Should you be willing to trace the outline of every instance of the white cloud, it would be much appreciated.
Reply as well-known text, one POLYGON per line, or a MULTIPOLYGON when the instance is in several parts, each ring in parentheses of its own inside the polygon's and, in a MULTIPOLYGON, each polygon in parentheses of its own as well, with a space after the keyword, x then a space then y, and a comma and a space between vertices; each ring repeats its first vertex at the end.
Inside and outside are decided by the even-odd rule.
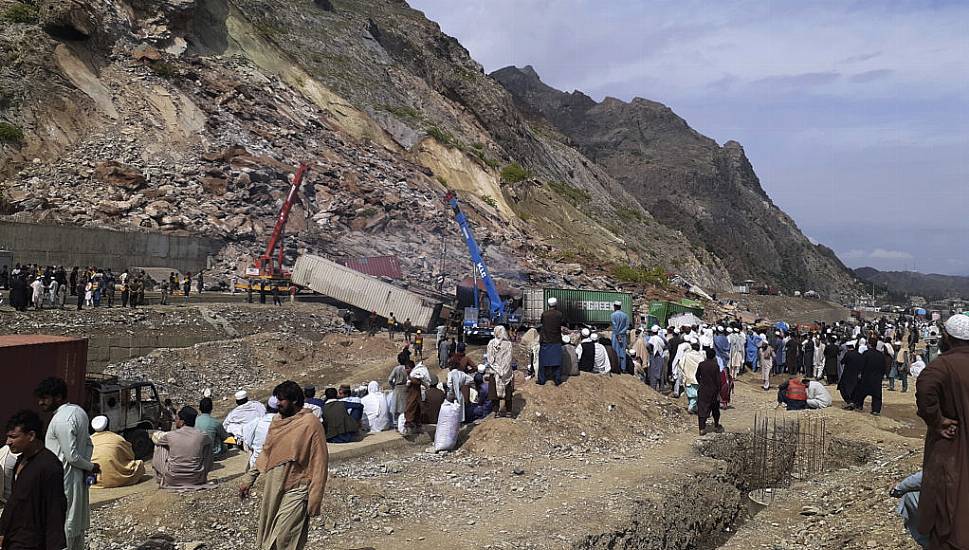
POLYGON ((880 248, 875 248, 869 255, 870 258, 884 260, 911 260, 914 256, 907 252, 895 250, 888 250, 880 248))

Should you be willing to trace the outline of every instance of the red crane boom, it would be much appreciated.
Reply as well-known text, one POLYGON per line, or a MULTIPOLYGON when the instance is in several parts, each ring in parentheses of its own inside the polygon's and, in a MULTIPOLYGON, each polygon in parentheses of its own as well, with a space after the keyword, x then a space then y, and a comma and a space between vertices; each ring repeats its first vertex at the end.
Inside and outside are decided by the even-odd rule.
POLYGON ((255 260, 255 266, 259 271, 259 275, 271 277, 281 274, 285 250, 280 243, 292 206, 295 201, 308 167, 305 163, 300 163, 298 167, 289 192, 281 208, 265 252, 255 260), (279 246, 278 256, 274 263, 273 253, 278 244, 279 246))

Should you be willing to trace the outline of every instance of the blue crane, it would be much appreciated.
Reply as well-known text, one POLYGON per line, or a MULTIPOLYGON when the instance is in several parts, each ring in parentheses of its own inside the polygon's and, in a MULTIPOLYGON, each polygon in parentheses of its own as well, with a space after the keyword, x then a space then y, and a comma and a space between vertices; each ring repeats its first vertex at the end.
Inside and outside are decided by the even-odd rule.
MULTIPOLYGON (((471 231, 466 217, 460 209, 456 195, 452 192, 448 192, 445 197, 445 201, 451 208, 460 227, 477 274, 483 282, 490 302, 490 317, 493 322, 501 320, 505 315, 505 305, 500 296, 484 261, 477 243, 471 231)), ((476 287, 474 293, 476 306, 478 291, 476 287)))

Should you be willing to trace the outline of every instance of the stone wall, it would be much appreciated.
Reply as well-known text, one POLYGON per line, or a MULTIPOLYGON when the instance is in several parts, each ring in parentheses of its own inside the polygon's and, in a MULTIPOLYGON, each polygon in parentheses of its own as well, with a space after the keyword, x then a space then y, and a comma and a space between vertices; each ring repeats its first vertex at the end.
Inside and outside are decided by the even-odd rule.
POLYGON ((11 250, 14 263, 37 263, 50 265, 110 267, 117 272, 132 266, 173 268, 182 271, 196 271, 206 268, 208 257, 218 251, 224 243, 216 239, 187 236, 175 236, 147 230, 114 230, 63 225, 53 225, 0 221, 0 249, 11 250))

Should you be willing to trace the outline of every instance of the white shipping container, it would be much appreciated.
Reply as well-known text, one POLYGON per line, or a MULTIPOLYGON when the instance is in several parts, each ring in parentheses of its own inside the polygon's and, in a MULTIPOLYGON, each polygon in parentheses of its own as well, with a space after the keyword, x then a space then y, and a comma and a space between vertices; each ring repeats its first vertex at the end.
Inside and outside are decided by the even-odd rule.
POLYGON ((380 316, 386 318, 392 313, 401 324, 409 318, 414 327, 430 330, 436 322, 442 306, 441 302, 394 285, 318 256, 310 255, 302 255, 297 260, 292 270, 291 281, 297 284, 368 312, 375 311, 380 316))

